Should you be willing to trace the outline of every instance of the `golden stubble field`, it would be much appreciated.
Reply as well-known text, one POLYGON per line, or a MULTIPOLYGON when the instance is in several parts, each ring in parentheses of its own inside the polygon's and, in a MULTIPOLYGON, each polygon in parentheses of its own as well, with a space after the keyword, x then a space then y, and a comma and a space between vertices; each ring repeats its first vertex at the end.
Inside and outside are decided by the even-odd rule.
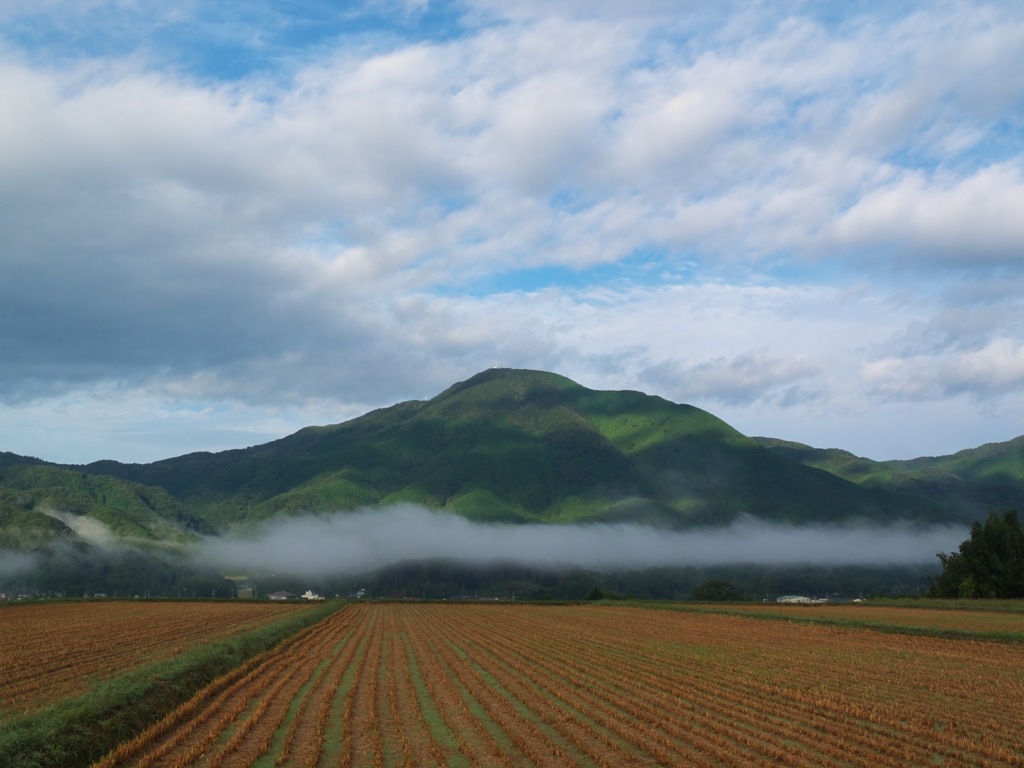
POLYGON ((93 602, 14 605, 0 609, 0 717, 22 713, 85 691, 92 684, 210 641, 247 631, 282 618, 308 606, 281 603, 100 601, 93 602))
POLYGON ((255 767, 288 766, 855 766, 861 768, 945 765, 1024 766, 1024 648, 1018 645, 884 634, 861 630, 629 607, 406 604, 355 604, 215 682, 139 737, 122 745, 96 766, 255 767))

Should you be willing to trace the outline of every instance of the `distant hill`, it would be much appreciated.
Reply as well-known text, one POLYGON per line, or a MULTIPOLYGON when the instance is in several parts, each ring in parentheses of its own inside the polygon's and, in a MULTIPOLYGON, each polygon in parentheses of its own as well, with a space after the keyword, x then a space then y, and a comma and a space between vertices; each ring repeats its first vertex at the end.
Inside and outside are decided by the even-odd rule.
MULTIPOLYGON (((306 428, 284 439, 242 450, 191 454, 145 465, 108 461, 66 468, 8 454, 1 457, 0 487, 22 494, 18 515, 39 508, 48 492, 51 506, 86 510, 122 535, 143 535, 134 525, 153 534, 153 514, 181 530, 198 530, 205 525, 220 531, 283 514, 332 511, 410 501, 477 520, 511 522, 630 521, 672 526, 725 525, 743 513, 767 520, 796 523, 860 521, 968 522, 981 516, 998 491, 946 497, 915 478, 948 469, 908 468, 914 482, 870 480, 902 472, 840 452, 818 452, 806 446, 746 437, 704 410, 632 391, 594 391, 553 373, 493 368, 457 384, 430 400, 399 403, 338 425, 306 428)), ((1002 478, 1006 461, 977 456, 970 488, 981 488, 980 477, 1002 478)))
POLYGON ((968 482, 987 487, 1011 487, 1020 488, 1024 483, 1024 435, 1007 442, 986 444, 976 448, 963 450, 948 456, 919 458, 910 460, 883 462, 889 465, 896 465, 911 472, 942 471, 954 474, 968 482))
POLYGON ((1007 442, 986 444, 977 448, 964 450, 950 456, 926 457, 908 460, 875 461, 838 449, 817 449, 803 444, 764 437, 753 438, 779 455, 807 466, 821 469, 862 486, 886 490, 899 494, 958 505, 980 519, 985 508, 1024 510, 1024 435, 1007 442))
POLYGON ((57 540, 80 540, 93 544, 109 541, 130 541, 138 545, 182 543, 195 538, 197 533, 213 533, 209 526, 191 515, 184 506, 163 489, 145 486, 112 476, 96 475, 47 464, 36 459, 5 453, 0 455, 0 548, 34 549, 57 540))

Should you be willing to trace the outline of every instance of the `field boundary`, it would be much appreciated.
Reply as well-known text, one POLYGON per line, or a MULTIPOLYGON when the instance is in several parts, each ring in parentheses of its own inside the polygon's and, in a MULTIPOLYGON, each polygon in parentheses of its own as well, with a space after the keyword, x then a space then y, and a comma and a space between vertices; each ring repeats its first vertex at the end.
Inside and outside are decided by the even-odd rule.
POLYGON ((0 768, 84 768, 105 755, 120 743, 130 740, 182 704, 207 685, 250 660, 295 638, 299 633, 349 605, 349 601, 333 600, 239 635, 232 636, 154 663, 108 681, 86 693, 5 722, 0 729, 0 768))
POLYGON ((760 620, 863 630, 889 634, 946 639, 999 643, 1013 645, 1024 645, 1024 633, 969 630, 894 624, 864 620, 815 616, 795 616, 769 612, 731 610, 726 607, 719 608, 708 605, 691 605, 676 603, 665 604, 638 602, 629 605, 654 610, 666 610, 692 613, 722 615, 760 620))
POLYGON ((934 609, 956 611, 979 611, 1001 613, 1024 613, 1024 599, 1019 598, 989 599, 982 598, 960 599, 932 598, 872 598, 869 604, 873 606, 916 609, 934 609))

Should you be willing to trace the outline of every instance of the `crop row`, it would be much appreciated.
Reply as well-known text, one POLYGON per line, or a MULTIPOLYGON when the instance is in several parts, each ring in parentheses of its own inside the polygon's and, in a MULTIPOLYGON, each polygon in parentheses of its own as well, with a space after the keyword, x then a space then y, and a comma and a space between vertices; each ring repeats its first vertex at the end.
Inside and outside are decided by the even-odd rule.
MULTIPOLYGON (((570 617, 573 625, 563 628, 588 638, 568 653, 557 624, 539 628, 520 615, 505 628, 492 615, 477 631, 496 648, 515 648, 529 663, 549 667, 561 663, 559 675, 579 688, 603 686, 608 698, 657 703, 657 693, 672 706, 662 709, 661 722, 670 724, 674 711, 685 711, 689 724, 707 718, 703 731, 736 728, 735 741, 765 742, 773 733, 779 736, 775 746, 764 744, 767 751, 781 743, 803 742, 799 752, 832 751, 832 757, 855 763, 858 752, 864 764, 904 765, 944 755, 946 762, 1015 759, 1022 719, 1013 703, 1020 692, 1021 659, 1003 659, 980 675, 982 660, 970 658, 976 644, 922 644, 944 661, 937 673, 926 664, 928 652, 919 652, 917 659, 909 656, 904 642, 892 648, 876 634, 843 632, 802 632, 802 637, 773 653, 773 634, 791 635, 791 628, 739 620, 710 622, 720 632, 717 652, 708 654, 709 645, 689 645, 683 632, 676 632, 676 645, 650 641, 666 630, 686 630, 693 622, 683 620, 676 628, 637 614, 613 628, 606 611, 596 623, 574 611, 570 617), (909 673, 889 681, 876 677, 874 666, 887 654, 901 657, 909 673), (938 723, 931 708, 938 701, 959 703, 956 719, 938 723), (964 674, 947 678, 950 648, 958 650, 964 674), (886 704, 897 692, 918 696, 897 710, 886 704), (859 655, 843 645, 867 636, 874 643, 859 655), (842 665, 832 662, 837 652, 846 659, 842 665), (733 655, 735 647, 747 650, 745 655, 733 655), (926 695, 941 690, 941 697, 926 695)), ((920 646, 922 639, 900 638, 920 646)), ((776 754, 772 761, 786 762, 776 754)))
POLYGON ((1024 651, 1013 647, 766 622, 726 616, 600 607, 559 607, 359 604, 349 607, 208 687, 165 720, 118 749, 94 768, 245 768, 347 766, 580 766, 769 766, 865 768, 930 764, 991 766, 1024 765, 1019 737, 1024 731, 1024 715, 1020 711, 1024 651))

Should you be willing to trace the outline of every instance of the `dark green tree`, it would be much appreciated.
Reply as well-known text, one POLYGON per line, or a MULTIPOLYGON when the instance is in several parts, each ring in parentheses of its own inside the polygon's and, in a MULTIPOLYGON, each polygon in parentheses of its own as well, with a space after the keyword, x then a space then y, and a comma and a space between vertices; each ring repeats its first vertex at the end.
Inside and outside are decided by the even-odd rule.
POLYGON ((1024 598, 1024 532, 1015 510, 1008 510, 1000 514, 990 510, 985 523, 976 522, 972 525, 970 538, 961 543, 958 552, 938 555, 943 567, 942 572, 931 585, 930 595, 935 597, 954 598, 1024 598))
POLYGON ((735 585, 727 581, 718 580, 704 581, 693 590, 694 600, 719 602, 730 601, 745 601, 747 598, 739 591, 735 585))

